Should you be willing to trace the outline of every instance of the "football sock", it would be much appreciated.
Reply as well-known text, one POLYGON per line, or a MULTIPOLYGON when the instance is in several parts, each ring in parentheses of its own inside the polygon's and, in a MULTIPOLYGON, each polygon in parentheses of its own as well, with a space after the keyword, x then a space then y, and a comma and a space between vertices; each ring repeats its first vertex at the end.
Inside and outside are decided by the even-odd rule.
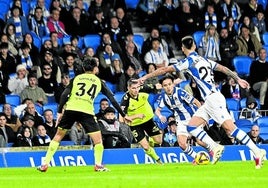
POLYGON ((44 162, 44 164, 47 164, 47 166, 50 162, 53 156, 57 150, 59 145, 59 142, 52 140, 49 145, 49 147, 46 154, 44 162))
POLYGON ((94 154, 95 164, 97 165, 101 165, 102 163, 103 152, 104 150, 103 144, 96 144, 94 147, 94 154))
POLYGON ((231 137, 232 136, 236 138, 240 141, 241 141, 241 143, 249 147, 254 153, 254 154, 258 154, 258 153, 260 150, 256 145, 244 131, 238 128, 237 128, 231 133, 231 137))
POLYGON ((145 153, 151 157, 155 160, 158 160, 159 158, 159 157, 156 153, 154 149, 155 148, 149 147, 149 149, 144 151, 146 152, 145 153))
POLYGON ((184 150, 182 151, 193 158, 195 158, 196 154, 196 153, 190 145, 187 145, 187 148, 184 150))
POLYGON ((190 126, 188 125, 187 127, 187 131, 200 140, 208 145, 208 147, 212 149, 217 146, 217 143, 213 141, 209 135, 200 127, 202 126, 195 127, 197 126, 190 126))

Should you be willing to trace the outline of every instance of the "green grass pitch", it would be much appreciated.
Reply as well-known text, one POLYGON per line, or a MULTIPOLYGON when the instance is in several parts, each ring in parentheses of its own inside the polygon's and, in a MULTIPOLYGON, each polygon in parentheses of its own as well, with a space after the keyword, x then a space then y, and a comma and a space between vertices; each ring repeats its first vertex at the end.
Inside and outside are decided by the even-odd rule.
POLYGON ((220 162, 215 165, 204 165, 194 166, 189 163, 172 163, 161 165, 154 164, 124 165, 105 165, 112 171, 108 172, 93 172, 93 166, 86 166, 76 167, 72 166, 66 167, 50 167, 46 173, 42 173, 36 170, 36 168, 0 168, 0 182, 1 188, 11 187, 22 188, 26 187, 31 188, 35 187, 42 188, 68 188, 72 187, 85 188, 83 187, 92 188, 98 187, 103 188, 160 188, 164 187, 169 188, 175 188, 179 187, 184 188, 190 188, 194 187, 201 188, 209 188, 207 187, 219 188, 223 187, 225 188, 236 187, 243 188, 247 187, 254 188, 268 188, 268 167, 264 166, 262 169, 256 170, 253 161, 241 162, 220 162))

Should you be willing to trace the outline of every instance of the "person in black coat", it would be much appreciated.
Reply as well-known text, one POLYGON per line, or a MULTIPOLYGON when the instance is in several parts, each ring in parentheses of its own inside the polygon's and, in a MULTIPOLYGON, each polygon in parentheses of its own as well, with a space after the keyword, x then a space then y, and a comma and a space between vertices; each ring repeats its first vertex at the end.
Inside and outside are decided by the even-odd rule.
POLYGON ((4 113, 0 113, 0 147, 6 147, 7 143, 15 142, 16 136, 14 132, 11 127, 7 126, 6 125, 7 119, 5 114, 4 113))

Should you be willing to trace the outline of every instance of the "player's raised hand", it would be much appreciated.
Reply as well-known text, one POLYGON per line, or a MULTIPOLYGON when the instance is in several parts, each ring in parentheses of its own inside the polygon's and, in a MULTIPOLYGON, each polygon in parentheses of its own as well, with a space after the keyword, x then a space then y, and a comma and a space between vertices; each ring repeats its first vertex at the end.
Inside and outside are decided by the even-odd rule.
POLYGON ((245 80, 244 79, 241 79, 237 80, 238 84, 243 88, 245 89, 249 89, 250 87, 249 83, 245 80))

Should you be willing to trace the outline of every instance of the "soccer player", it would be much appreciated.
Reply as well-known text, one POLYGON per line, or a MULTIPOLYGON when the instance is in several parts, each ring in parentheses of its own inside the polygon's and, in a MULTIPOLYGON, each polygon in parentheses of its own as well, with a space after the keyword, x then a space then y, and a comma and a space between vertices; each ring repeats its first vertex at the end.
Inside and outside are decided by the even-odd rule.
POLYGON ((200 56, 196 53, 196 47, 194 40, 191 36, 182 37, 182 50, 186 57, 184 60, 173 65, 166 67, 160 68, 155 71, 140 78, 137 80, 141 85, 148 78, 164 74, 168 72, 180 72, 186 70, 189 75, 193 78, 205 102, 195 113, 188 124, 187 129, 192 135, 209 145, 212 149, 212 153, 213 157, 212 162, 214 164, 219 160, 224 150, 224 146, 218 144, 213 141, 200 126, 206 123, 211 118, 220 124, 230 136, 234 137, 250 148, 255 155, 256 170, 257 169, 261 168, 266 155, 266 151, 257 147, 245 132, 236 127, 226 107, 226 101, 224 97, 216 87, 214 80, 213 70, 222 72, 231 77, 243 88, 249 88, 249 83, 241 78, 235 73, 226 67, 215 62, 204 58, 200 56))
POLYGON ((68 129, 70 129, 76 120, 82 125, 86 132, 91 138, 94 144, 94 154, 95 162, 94 171, 109 171, 109 169, 103 166, 102 163, 103 149, 104 151, 100 129, 95 119, 94 110, 93 104, 94 100, 100 91, 108 97, 108 98, 121 115, 123 117, 127 120, 127 118, 117 102, 116 102, 111 93, 104 83, 95 75, 98 71, 97 62, 93 59, 84 61, 82 65, 83 67, 84 73, 76 76, 70 83, 63 93, 59 104, 57 118, 58 129, 56 134, 50 144, 45 157, 44 163, 36 169, 42 172, 46 172, 49 164, 61 141, 65 135, 68 129), (62 113, 64 107, 64 113, 62 113))
MULTIPOLYGON (((162 78, 159 81, 163 88, 165 92, 162 92, 158 101, 158 106, 155 111, 155 113, 163 124, 167 121, 167 118, 161 114, 161 111, 165 106, 174 112, 174 114, 177 126, 177 135, 179 147, 183 150, 183 152, 190 156, 194 158, 196 157, 196 153, 191 146, 192 145, 187 144, 187 140, 189 136, 191 136, 187 130, 187 125, 197 108, 201 107, 201 103, 195 98, 184 90, 178 87, 175 87, 174 78, 171 74, 167 74, 162 78)), ((203 146, 210 152, 210 148, 207 148, 207 145, 199 141, 197 142, 203 146)), ((193 164, 195 164, 195 160, 193 160, 193 164)))
POLYGON ((153 139, 154 143, 161 145, 162 143, 162 134, 160 130, 153 120, 154 113, 152 108, 148 100, 149 94, 141 92, 139 92, 140 86, 138 82, 131 78, 127 83, 127 87, 128 91, 123 95, 121 103, 121 107, 124 112, 128 117, 131 122, 132 123, 128 123, 132 132, 134 138, 141 146, 144 150, 146 154, 153 158, 157 163, 162 164, 160 157, 156 153, 152 145, 151 147, 148 141, 147 142, 146 134, 153 139))

